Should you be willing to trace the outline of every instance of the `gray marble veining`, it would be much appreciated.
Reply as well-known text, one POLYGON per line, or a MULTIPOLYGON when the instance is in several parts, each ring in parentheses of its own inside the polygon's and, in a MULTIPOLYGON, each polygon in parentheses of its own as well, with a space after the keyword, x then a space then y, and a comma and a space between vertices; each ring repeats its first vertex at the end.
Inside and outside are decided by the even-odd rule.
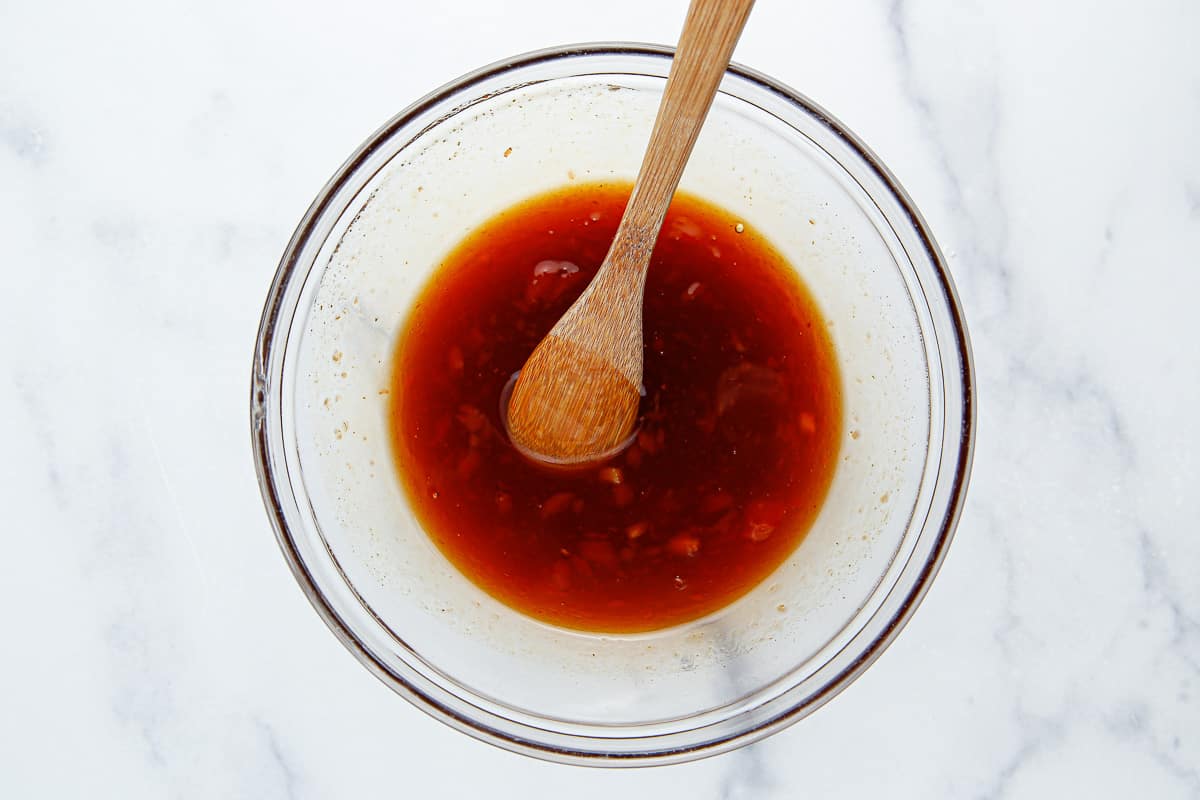
POLYGON ((615 772, 567 769, 502 753, 437 724, 389 693, 342 650, 307 606, 279 556, 261 508, 247 444, 248 366, 261 302, 288 236, 322 182, 379 122, 445 80, 508 53, 576 40, 673 40, 683 5, 610 0, 601 16, 589 5, 517 0, 504 7, 460 0, 419 17, 405 4, 292 5, 118 1, 111 5, 10 4, 0 11, 0 228, 4 235, 6 369, 0 379, 5 556, 0 562, 0 593, 9 641, 0 682, 0 795, 163 797, 693 797, 723 800, 808 797, 1037 798, 1052 796, 1191 798, 1200 796, 1200 580, 1200 363, 1194 347, 1200 259, 1200 5, 899 0, 831 5, 760 2, 736 57, 808 93, 861 134, 905 184, 946 250, 971 327, 979 390, 979 436, 971 494, 952 551, 922 608, 888 652, 851 688, 801 724, 740 752, 681 767, 615 772))

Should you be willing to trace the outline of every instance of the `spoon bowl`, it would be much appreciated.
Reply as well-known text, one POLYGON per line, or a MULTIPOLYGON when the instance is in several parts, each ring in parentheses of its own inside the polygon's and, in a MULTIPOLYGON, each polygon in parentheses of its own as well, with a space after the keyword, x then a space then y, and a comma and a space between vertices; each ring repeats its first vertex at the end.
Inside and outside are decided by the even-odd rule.
POLYGON ((522 373, 538 376, 533 380, 517 380, 507 410, 509 435, 519 450, 531 458, 562 464, 586 464, 611 455, 628 438, 637 418, 640 395, 638 388, 610 361, 568 339, 551 335, 546 337, 526 363, 522 373), (544 406, 551 397, 556 406, 551 410, 544 406))

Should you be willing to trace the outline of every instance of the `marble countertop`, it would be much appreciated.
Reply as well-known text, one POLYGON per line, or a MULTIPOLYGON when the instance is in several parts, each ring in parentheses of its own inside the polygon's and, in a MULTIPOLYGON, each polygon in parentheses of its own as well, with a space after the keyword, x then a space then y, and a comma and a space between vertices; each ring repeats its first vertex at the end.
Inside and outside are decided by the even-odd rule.
POLYGON ((889 795, 921 798, 1200 797, 1200 362, 1193 341, 1200 281, 1200 5, 1179 0, 1138 4, 906 0, 854 3, 759 2, 736 57, 815 98, 856 131, 891 167, 925 213, 951 263, 973 335, 979 391, 979 433, 971 494, 949 558, 921 610, 879 662, 825 709, 760 745, 686 766, 630 771, 580 770, 514 756, 455 733, 394 696, 338 645, 296 588, 267 526, 250 457, 247 411, 250 355, 262 302, 284 245, 313 196, 346 155, 384 120, 432 88, 490 60, 556 43, 596 40, 674 41, 685 3, 630 0, 584 3, 458 0, 432 4, 113 0, 108 3, 6 3, 0 6, 0 229, 6 242, 0 410, 6 430, 0 490, 5 516, 0 595, 8 643, 0 672, 0 795, 8 797, 627 797, 772 798, 889 795))

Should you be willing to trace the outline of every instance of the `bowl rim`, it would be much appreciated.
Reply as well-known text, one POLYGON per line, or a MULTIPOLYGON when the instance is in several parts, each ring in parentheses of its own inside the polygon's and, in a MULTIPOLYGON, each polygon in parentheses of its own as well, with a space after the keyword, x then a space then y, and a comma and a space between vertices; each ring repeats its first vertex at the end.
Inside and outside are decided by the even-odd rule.
POLYGON ((444 84, 397 113, 362 143, 324 185, 290 238, 268 291, 257 334, 252 366, 250 407, 252 451, 260 492, 279 546, 298 585, 328 628, 372 674, 419 709, 460 731, 501 748, 555 762, 596 766, 644 766, 682 762, 717 754, 757 741, 803 718, 833 698, 860 676, 889 646, 920 605, 945 558, 964 505, 973 459, 976 422, 974 363, 964 314, 944 257, 925 220, 895 176, 857 135, 810 98, 773 78, 735 62, 726 71, 800 109, 833 132, 892 193, 930 261, 950 319, 961 374, 943 376, 946 382, 960 380, 962 411, 947 506, 928 557, 900 605, 880 631, 854 659, 816 691, 801 702, 732 735, 681 746, 674 745, 635 752, 606 752, 562 746, 513 735, 463 714, 424 691, 380 661, 350 629, 324 595, 294 541, 276 480, 280 477, 272 464, 270 435, 266 421, 272 383, 268 374, 274 348, 282 347, 287 338, 277 336, 282 323, 286 290, 295 277, 302 250, 339 190, 390 136, 451 96, 503 73, 552 61, 587 56, 672 58, 675 48, 656 44, 606 41, 553 46, 498 60, 444 84))

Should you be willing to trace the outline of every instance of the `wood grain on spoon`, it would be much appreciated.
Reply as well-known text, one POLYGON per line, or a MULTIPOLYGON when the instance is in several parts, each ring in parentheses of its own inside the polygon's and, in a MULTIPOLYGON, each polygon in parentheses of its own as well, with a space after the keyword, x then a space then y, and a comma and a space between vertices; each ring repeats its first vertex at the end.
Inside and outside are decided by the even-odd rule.
POLYGON ((593 281, 535 349, 521 371, 509 401, 507 423, 513 442, 526 453, 551 462, 568 464, 594 461, 617 449, 630 434, 636 420, 643 374, 642 308, 646 271, 662 222, 754 0, 692 0, 642 166, 611 247, 593 281))

